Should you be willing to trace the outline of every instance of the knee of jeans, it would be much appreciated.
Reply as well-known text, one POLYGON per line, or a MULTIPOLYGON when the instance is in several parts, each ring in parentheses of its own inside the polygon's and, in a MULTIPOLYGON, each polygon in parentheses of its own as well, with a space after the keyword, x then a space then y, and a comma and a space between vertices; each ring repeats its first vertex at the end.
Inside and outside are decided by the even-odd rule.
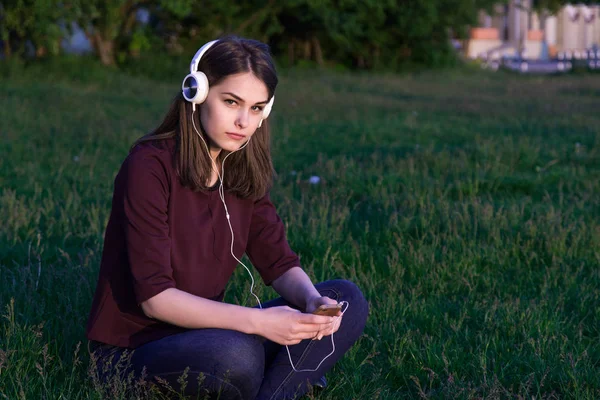
POLYGON ((356 315, 359 320, 366 320, 369 311, 369 307, 368 303, 359 287, 352 281, 340 279, 341 280, 335 280, 335 289, 340 293, 341 297, 338 301, 348 301, 348 309, 351 309, 353 314, 356 315))
POLYGON ((225 346, 221 356, 221 369, 223 376, 220 378, 234 386, 241 392, 244 398, 254 398, 260 388, 263 379, 265 358, 264 349, 262 342, 252 335, 240 334, 240 339, 236 341, 234 345, 225 346))
POLYGON ((341 297, 341 301, 345 300, 349 302, 365 303, 366 301, 362 292, 358 286, 353 282, 349 280, 341 279, 332 281, 335 282, 334 287, 336 291, 340 293, 341 297))

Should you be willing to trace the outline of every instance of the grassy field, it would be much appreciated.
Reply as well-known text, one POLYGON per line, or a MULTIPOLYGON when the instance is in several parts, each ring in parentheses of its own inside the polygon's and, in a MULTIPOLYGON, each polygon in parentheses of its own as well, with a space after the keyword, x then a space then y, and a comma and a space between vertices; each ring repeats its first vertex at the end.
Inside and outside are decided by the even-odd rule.
MULTIPOLYGON (((296 71, 282 73, 274 111, 273 160, 279 175, 272 195, 287 226, 290 243, 315 281, 343 277, 357 282, 370 302, 371 312, 363 337, 329 375, 330 386, 317 398, 326 400, 343 399, 551 398, 600 399, 600 75, 528 77, 463 70, 393 76, 336 74, 296 71), (322 178, 318 185, 306 183, 313 174, 322 178)), ((179 87, 186 65, 169 81, 158 82, 73 61, 67 65, 35 65, 22 72, 0 78, 0 318, 0 399, 99 399, 100 394, 88 378, 89 361, 84 332, 99 265, 104 230, 110 210, 113 179, 132 142, 157 124, 179 87)), ((227 293, 226 301, 252 305, 246 271, 238 267, 227 293)), ((261 300, 275 297, 273 290, 259 287, 261 300)))

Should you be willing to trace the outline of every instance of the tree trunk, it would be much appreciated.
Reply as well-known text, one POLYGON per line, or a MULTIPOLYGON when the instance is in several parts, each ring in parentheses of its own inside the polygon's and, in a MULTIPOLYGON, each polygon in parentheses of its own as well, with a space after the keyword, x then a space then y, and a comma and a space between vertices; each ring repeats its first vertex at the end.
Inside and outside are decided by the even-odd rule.
POLYGON ((407 60, 411 58, 412 56, 412 50, 410 46, 406 44, 403 45, 402 44, 400 48, 398 51, 400 55, 400 56, 403 60, 407 60))
POLYGON ((323 66, 324 64, 322 49, 320 45, 320 43, 319 39, 315 36, 314 37, 313 35, 312 40, 313 53, 316 61, 319 66, 323 66))
POLYGON ((360 69, 364 69, 365 67, 365 60, 363 56, 364 55, 358 55, 357 58, 357 67, 360 69))
POLYGON ((9 39, 8 39, 4 41, 4 54, 6 59, 11 58, 12 54, 11 48, 11 44, 9 39))
POLYGON ((306 40, 307 41, 303 41, 304 59, 306 60, 310 60, 311 50, 311 48, 310 41, 306 40))
POLYGON ((125 19, 123 24, 120 30, 120 35, 123 36, 127 36, 131 35, 133 28, 135 25, 137 21, 135 12, 130 12, 125 19))
POLYGON ((116 64, 115 60, 114 49, 114 41, 110 40, 105 40, 97 31, 93 31, 91 38, 91 41, 103 65, 112 66, 116 64))
POLYGON ((379 68, 380 66, 380 62, 381 50, 379 46, 375 46, 373 50, 373 58, 371 66, 373 68, 379 68))
POLYGON ((291 66, 294 64, 295 58, 295 41, 294 39, 290 39, 288 42, 288 65, 291 66))
POLYGON ((45 57, 47 54, 47 50, 45 46, 41 46, 41 45, 37 47, 35 51, 35 57, 39 59, 45 57))

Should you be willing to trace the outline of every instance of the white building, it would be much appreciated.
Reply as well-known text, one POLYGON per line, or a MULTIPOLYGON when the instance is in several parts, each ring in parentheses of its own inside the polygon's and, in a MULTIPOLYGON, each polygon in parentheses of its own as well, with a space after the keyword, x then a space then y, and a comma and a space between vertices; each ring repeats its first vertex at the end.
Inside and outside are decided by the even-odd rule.
POLYGON ((513 0, 507 5, 497 5, 491 15, 480 11, 479 26, 471 29, 470 36, 466 49, 466 54, 469 58, 486 57, 496 58, 505 55, 513 56, 520 53, 527 59, 535 59, 547 56, 554 59, 559 53, 570 52, 574 54, 583 54, 583 50, 600 46, 600 4, 588 6, 581 4, 570 4, 562 8, 554 15, 544 12, 540 15, 531 9, 532 0, 513 0))

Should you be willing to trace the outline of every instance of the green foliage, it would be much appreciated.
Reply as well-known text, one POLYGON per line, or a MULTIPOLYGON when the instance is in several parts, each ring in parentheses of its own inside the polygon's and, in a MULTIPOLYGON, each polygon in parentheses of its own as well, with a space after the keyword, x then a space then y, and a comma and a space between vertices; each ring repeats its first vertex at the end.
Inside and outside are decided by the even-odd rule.
POLYGON ((142 28, 137 28, 132 35, 131 40, 129 44, 129 48, 130 52, 138 53, 148 51, 152 49, 151 41, 149 37, 151 34, 146 30, 142 28))
POLYGON ((477 11, 482 8, 488 8, 498 2, 487 0, 455 2, 446 0, 424 1, 410 0, 401 2, 389 1, 330 0, 326 1, 296 0, 283 3, 276 15, 284 30, 281 36, 274 38, 281 52, 292 41, 311 42, 313 59, 315 40, 319 42, 324 58, 334 60, 352 67, 382 69, 397 69, 399 65, 409 61, 432 66, 441 66, 454 62, 455 56, 450 46, 450 34, 459 37, 465 37, 467 28, 476 21, 477 11))
POLYGON ((150 49, 149 31, 136 28, 136 11, 141 7, 146 7, 151 12, 156 9, 162 9, 164 13, 172 18, 182 19, 191 13, 194 2, 190 0, 180 0, 172 1, 160 0, 156 1, 134 0, 68 0, 63 3, 66 10, 65 18, 70 21, 75 21, 78 25, 86 30, 86 34, 105 65, 114 65, 116 55, 120 54, 123 60, 128 52, 137 56, 138 52, 150 49))
MULTIPOLYGON (((6 7, 6 19, 9 23, 3 29, 2 38, 10 36, 10 32, 23 38, 38 37, 60 37, 57 21, 75 22, 84 29, 103 64, 107 65, 122 64, 144 52, 156 52, 157 46, 171 54, 191 53, 207 40, 231 33, 255 38, 271 44, 277 56, 289 65, 310 61, 318 65, 335 64, 348 68, 397 70, 407 63, 435 66, 452 65, 456 59, 450 44, 450 37, 465 38, 469 27, 476 21, 478 10, 491 8, 498 1, 486 0, 408 0, 400 2, 392 0, 310 0, 262 1, 254 0, 242 2, 226 1, 196 3, 191 0, 69 0, 58 3, 54 0, 35 2, 28 0, 15 0, 6 7), (148 10, 152 16, 150 27, 142 28, 136 23, 135 12, 141 8, 148 10)), ((57 41, 53 41, 52 52, 58 51, 57 41)))
POLYGON ((46 52, 52 55, 58 54, 60 49, 60 41, 62 33, 57 23, 61 15, 61 9, 59 0, 11 0, 0 3, 0 40, 4 41, 5 55, 10 57, 13 49, 17 55, 22 57, 26 51, 25 44, 29 39, 40 54, 46 52))

